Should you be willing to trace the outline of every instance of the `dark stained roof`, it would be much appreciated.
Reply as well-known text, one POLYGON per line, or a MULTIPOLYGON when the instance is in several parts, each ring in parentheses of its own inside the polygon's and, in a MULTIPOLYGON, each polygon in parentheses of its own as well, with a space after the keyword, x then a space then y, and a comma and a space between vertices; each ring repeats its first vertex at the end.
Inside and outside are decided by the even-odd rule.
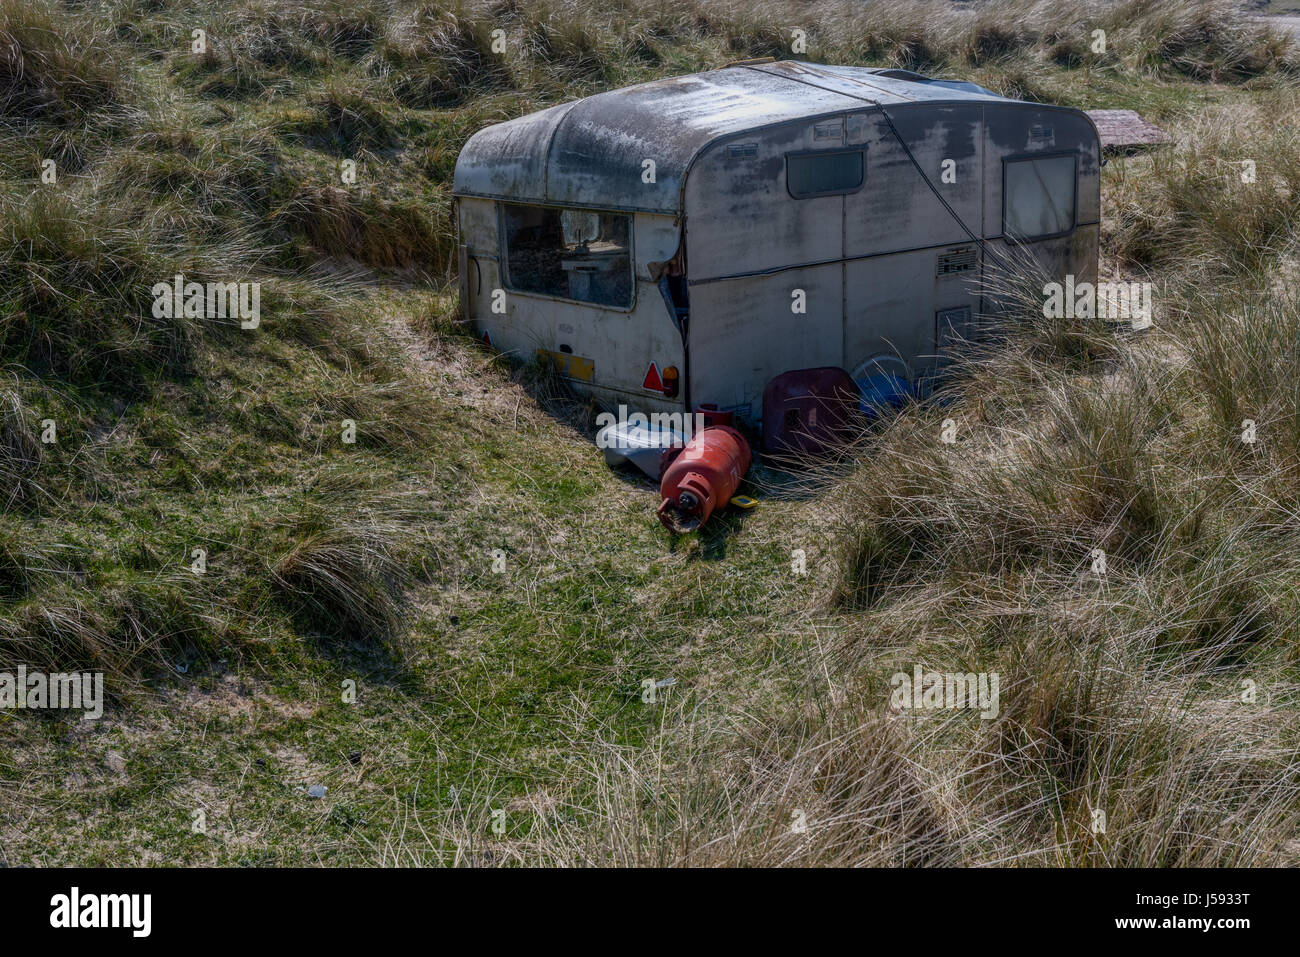
POLYGON ((703 148, 718 138, 792 120, 839 113, 874 104, 893 105, 921 102, 1009 101, 971 83, 935 80, 901 71, 783 61, 752 63, 641 84, 596 95, 485 128, 470 138, 457 160, 453 192, 459 196, 478 196, 562 205, 586 205, 671 213, 679 212, 683 180, 690 163, 703 148), (655 183, 643 182, 644 159, 655 162, 655 183))

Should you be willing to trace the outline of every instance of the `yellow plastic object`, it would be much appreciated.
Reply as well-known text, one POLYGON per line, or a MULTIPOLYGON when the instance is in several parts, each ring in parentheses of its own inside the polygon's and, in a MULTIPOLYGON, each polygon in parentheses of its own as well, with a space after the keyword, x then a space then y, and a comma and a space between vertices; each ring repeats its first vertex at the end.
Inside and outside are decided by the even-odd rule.
POLYGON ((745 510, 751 509, 755 507, 759 504, 758 500, 748 496, 738 495, 731 498, 729 504, 745 510))

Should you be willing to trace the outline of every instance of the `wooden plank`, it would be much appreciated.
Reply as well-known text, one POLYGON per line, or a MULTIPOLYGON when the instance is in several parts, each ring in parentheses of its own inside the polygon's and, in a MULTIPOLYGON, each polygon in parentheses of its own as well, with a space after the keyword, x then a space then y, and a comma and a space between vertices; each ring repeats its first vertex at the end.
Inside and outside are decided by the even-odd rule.
POLYGON ((1119 149, 1152 146, 1169 142, 1172 138, 1158 127, 1141 117, 1137 112, 1130 110, 1090 110, 1086 112, 1097 126, 1103 149, 1119 149))

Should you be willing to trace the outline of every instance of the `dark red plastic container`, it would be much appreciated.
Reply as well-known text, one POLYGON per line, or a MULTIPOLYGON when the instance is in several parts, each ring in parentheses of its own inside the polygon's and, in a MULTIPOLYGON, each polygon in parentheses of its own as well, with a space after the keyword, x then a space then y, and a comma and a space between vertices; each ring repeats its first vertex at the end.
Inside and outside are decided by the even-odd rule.
POLYGON ((763 405, 763 435, 764 451, 776 455, 816 457, 842 445, 860 431, 859 390, 849 374, 836 366, 787 372, 773 378, 764 390, 763 405))

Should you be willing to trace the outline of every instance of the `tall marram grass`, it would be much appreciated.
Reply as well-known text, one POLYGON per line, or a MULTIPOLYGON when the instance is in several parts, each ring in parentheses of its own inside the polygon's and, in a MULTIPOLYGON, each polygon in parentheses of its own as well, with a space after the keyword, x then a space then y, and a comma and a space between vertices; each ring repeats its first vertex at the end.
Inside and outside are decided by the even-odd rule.
POLYGON ((0 240, 0 355, 45 373, 79 382, 94 382, 136 389, 151 370, 183 371, 191 352, 193 324, 183 318, 155 319, 149 287, 174 270, 139 224, 127 224, 111 204, 89 201, 80 203, 57 193, 37 193, 24 200, 0 199, 0 217, 6 225, 0 240))
MULTIPOLYGON (((997 671, 1004 690, 1000 717, 972 732, 971 751, 984 756, 977 793, 1002 805, 993 815, 1004 847, 982 850, 975 859, 1164 866, 1288 861, 1300 806, 1294 638, 1300 628, 1300 553, 1295 536, 1296 469, 1294 424, 1300 393, 1290 385, 1300 314, 1285 287, 1219 290, 1186 282, 1166 288, 1169 324, 1086 364, 1025 363, 1016 346, 1037 320, 972 365, 959 400, 942 410, 913 409, 899 415, 834 491, 840 576, 830 598, 887 630, 924 628, 915 660, 948 660, 953 671, 997 671), (940 416, 960 423, 957 444, 938 441, 940 416), (1107 815, 1103 834, 1089 828, 1094 809, 1107 815), (1257 685, 1269 689, 1259 700, 1242 692, 1257 685), (1256 422, 1247 441, 1244 419, 1256 422)), ((870 643, 844 652, 850 674, 875 673, 870 643)))
POLYGON ((120 103, 129 95, 130 73, 102 23, 89 16, 58 13, 49 5, 6 0, 0 5, 0 113, 2 117, 51 120, 71 124, 120 103))
MULTIPOLYGON (((204 96, 237 99, 278 97, 298 79, 358 65, 381 97, 415 109, 449 108, 502 92, 556 96, 633 79, 646 68, 672 63, 697 69, 752 56, 790 56, 793 30, 803 30, 810 59, 849 63, 870 61, 904 68, 945 72, 983 67, 1027 78, 1038 61, 1143 75, 1155 73, 1209 80, 1239 80, 1296 67, 1295 51, 1285 35, 1254 22, 1231 0, 1072 2, 1065 0, 1007 0, 986 4, 955 5, 944 0, 879 0, 870 4, 828 0, 796 5, 780 0, 744 4, 735 0, 656 0, 647 4, 625 0, 532 0, 506 4, 469 0, 441 3, 413 0, 398 3, 324 4, 301 8, 259 2, 235 4, 209 27, 213 41, 205 55, 176 62, 177 74, 204 96), (1093 50, 1093 30, 1107 32, 1106 51, 1093 50), (495 30, 504 31, 505 55, 493 46, 495 30)), ((165 12, 162 35, 179 43, 186 32, 165 12)))
POLYGON ((44 456, 36 425, 20 394, 12 389, 4 389, 0 394, 0 488, 0 514, 16 509, 30 502, 39 490, 38 478, 44 456))
POLYGON ((1297 820, 1296 686, 1275 686, 1263 705, 1242 705, 1237 689, 1208 668, 1156 667, 1100 643, 1069 645, 1026 629, 993 663, 1001 673, 1001 713, 985 724, 958 713, 891 712, 885 681, 834 677, 805 711, 775 717, 749 713, 733 723, 708 719, 709 708, 693 697, 670 705, 654 742, 638 749, 601 739, 589 744, 553 805, 531 813, 531 830, 508 840, 486 840, 487 816, 465 810, 420 823, 427 833, 386 851, 384 858, 409 863, 521 864, 563 866, 1243 866, 1292 861, 1297 820))
POLYGON ((1294 124, 1273 122, 1273 117, 1293 115, 1300 101, 1293 89, 1283 88, 1252 110, 1206 110, 1184 126, 1172 148, 1130 161, 1123 161, 1114 185, 1113 210, 1106 225, 1112 254, 1123 263, 1139 267, 1176 267, 1249 277, 1292 249, 1295 224, 1300 214, 1300 135, 1294 124))
POLYGON ((276 559, 271 569, 272 579, 285 596, 305 614, 313 627, 348 640, 382 642, 392 636, 399 622, 398 597, 403 583, 400 567, 392 555, 392 541, 404 529, 340 523, 314 532, 299 532, 292 547, 276 559))

